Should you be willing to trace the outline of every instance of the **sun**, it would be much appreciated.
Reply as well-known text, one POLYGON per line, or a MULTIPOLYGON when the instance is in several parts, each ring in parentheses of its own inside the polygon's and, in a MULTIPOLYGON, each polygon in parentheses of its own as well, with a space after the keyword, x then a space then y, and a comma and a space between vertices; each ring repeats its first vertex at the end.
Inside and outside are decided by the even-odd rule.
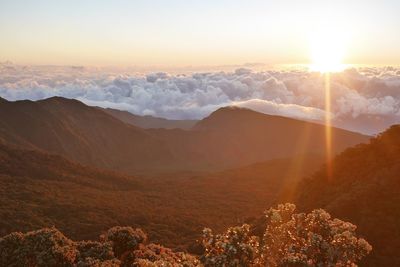
POLYGON ((310 70, 324 73, 329 72, 339 72, 345 69, 346 65, 343 62, 345 54, 347 39, 345 36, 345 31, 342 31, 337 28, 330 26, 325 26, 315 30, 310 35, 310 49, 311 59, 310 70))

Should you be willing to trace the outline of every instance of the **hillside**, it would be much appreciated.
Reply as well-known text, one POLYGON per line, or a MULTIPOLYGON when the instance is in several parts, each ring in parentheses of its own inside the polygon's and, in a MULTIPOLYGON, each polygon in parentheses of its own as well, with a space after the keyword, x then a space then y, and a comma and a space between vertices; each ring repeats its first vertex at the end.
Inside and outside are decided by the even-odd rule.
POLYGON ((3 142, 25 148, 38 149, 62 155, 72 160, 85 164, 117 170, 130 171, 157 166, 159 164, 168 164, 172 156, 164 144, 141 129, 124 123, 117 119, 95 108, 89 107, 78 101, 57 97, 39 101, 20 101, 12 102, 4 101, 0 103, 0 138, 3 142))
MULTIPOLYGON (((268 115, 245 109, 233 108, 221 108, 196 124, 193 130, 171 129, 142 129, 126 123, 97 108, 87 106, 79 101, 58 97, 34 102, 32 101, 0 102, 0 141, 26 149, 36 149, 58 154, 82 164, 125 172, 129 174, 186 171, 213 171, 239 167, 272 159, 297 157, 301 155, 323 155, 325 150, 325 127, 321 125, 277 116, 268 115)), ((369 137, 340 129, 333 128, 334 152, 340 152, 347 147, 366 141, 369 137)))
POLYGON ((227 227, 244 221, 259 214, 274 203, 279 193, 285 188, 289 181, 310 173, 318 167, 321 160, 315 157, 303 158, 302 168, 296 168, 295 160, 283 159, 260 163, 242 168, 215 173, 177 173, 160 176, 130 177, 116 173, 82 166, 58 156, 36 151, 15 149, 5 145, 0 145, 0 219, 0 236, 15 231, 27 231, 45 227, 55 226, 70 236, 77 240, 94 238, 102 231, 116 225, 126 225, 143 228, 154 241, 176 248, 188 249, 199 236, 203 227, 209 227, 221 232, 227 227))
MULTIPOLYGON (((165 130, 151 131, 151 133, 168 143, 175 156, 197 162, 205 160, 209 168, 220 166, 227 168, 278 158, 287 158, 300 155, 311 154, 325 155, 325 126, 318 124, 277 116, 263 114, 248 109, 233 107, 226 107, 217 110, 194 126, 192 131, 172 130, 165 130)), ((338 153, 351 146, 367 141, 370 137, 363 135, 332 127, 333 147, 333 153, 338 153)))
POLYGON ((123 111, 109 108, 104 108, 106 109, 101 109, 112 116, 126 123, 145 129, 161 128, 168 129, 173 129, 177 128, 180 129, 189 130, 196 124, 197 120, 173 120, 146 115, 147 116, 141 116, 133 114, 127 111, 123 111))
POLYGON ((392 127, 377 137, 372 139, 369 144, 362 144, 346 150, 333 161, 333 173, 331 177, 327 176, 326 170, 322 169, 303 183, 300 187, 296 202, 302 208, 308 210, 318 207, 325 209, 333 215, 356 224, 360 233, 369 240, 374 249, 367 262, 369 266, 396 266, 400 265, 398 250, 400 246, 400 234, 398 226, 400 225, 400 124, 392 127))

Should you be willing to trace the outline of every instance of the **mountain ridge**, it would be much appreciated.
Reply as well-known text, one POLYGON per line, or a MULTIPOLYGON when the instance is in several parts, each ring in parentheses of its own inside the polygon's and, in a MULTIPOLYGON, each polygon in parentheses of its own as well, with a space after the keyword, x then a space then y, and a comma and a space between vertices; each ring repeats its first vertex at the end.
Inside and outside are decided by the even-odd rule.
MULTIPOLYGON (((218 170, 248 165, 256 162, 307 154, 325 154, 325 126, 288 118, 269 115, 238 108, 226 108, 217 111, 195 125, 192 130, 172 129, 143 129, 126 123, 95 107, 90 107, 77 100, 54 97, 48 99, 32 101, 0 102, 0 141, 26 148, 37 149, 61 155, 83 164, 131 173, 147 172, 194 170, 218 170)), ((334 153, 338 153, 350 146, 367 141, 370 137, 332 127, 332 133, 335 143, 334 153)))
POLYGON ((145 129, 156 129, 160 128, 169 129, 175 129, 175 128, 187 130, 191 129, 195 124, 198 120, 172 120, 164 118, 156 117, 149 115, 140 116, 129 112, 110 108, 99 108, 102 110, 120 120, 126 123, 145 129))

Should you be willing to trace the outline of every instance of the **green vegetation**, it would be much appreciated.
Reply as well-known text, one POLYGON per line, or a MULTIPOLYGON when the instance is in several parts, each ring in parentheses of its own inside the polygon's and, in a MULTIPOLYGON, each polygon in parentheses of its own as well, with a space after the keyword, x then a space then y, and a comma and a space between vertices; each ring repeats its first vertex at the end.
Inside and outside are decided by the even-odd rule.
POLYGON ((198 266, 208 266, 212 267, 227 266, 237 267, 245 266, 356 266, 357 262, 368 254, 373 248, 363 239, 356 237, 355 226, 337 219, 331 219, 328 213, 322 210, 315 210, 309 214, 296 214, 294 204, 285 204, 266 211, 267 223, 263 226, 264 230, 263 237, 251 236, 250 225, 229 228, 224 234, 214 235, 210 229, 204 229, 202 239, 203 253, 198 257, 183 252, 174 252, 170 249, 151 243, 147 243, 147 238, 142 230, 129 227, 113 227, 100 237, 99 241, 84 241, 74 242, 67 238, 55 228, 47 228, 23 234, 15 232, 0 238, 0 266, 88 266, 181 266, 185 267, 198 266))
POLYGON ((358 226, 358 231, 370 241, 375 249, 365 264, 369 266, 400 266, 400 259, 398 249, 400 245, 400 234, 399 230, 400 218, 400 125, 396 125, 371 140, 369 144, 363 144, 350 148, 335 158, 333 162, 333 171, 331 176, 327 176, 327 170, 323 168, 302 183, 299 188, 297 198, 295 202, 301 210, 309 211, 317 207, 323 208, 334 216, 350 221, 358 226))
POLYGON ((160 243, 172 248, 187 251, 196 251, 195 241, 201 237, 201 232, 204 227, 210 227, 219 232, 232 225, 248 222, 248 218, 259 216, 266 206, 272 205, 285 184, 292 183, 294 177, 300 178, 303 174, 314 171, 321 161, 316 157, 310 157, 302 161, 301 169, 287 167, 300 165, 292 159, 275 160, 257 164, 242 168, 216 173, 176 173, 150 177, 131 177, 112 172, 90 168, 69 161, 61 157, 35 151, 19 150, 0 144, 0 236, 16 231, 30 231, 41 228, 54 226, 74 240, 95 239, 99 233, 117 225, 127 225, 143 229, 154 242, 160 243))

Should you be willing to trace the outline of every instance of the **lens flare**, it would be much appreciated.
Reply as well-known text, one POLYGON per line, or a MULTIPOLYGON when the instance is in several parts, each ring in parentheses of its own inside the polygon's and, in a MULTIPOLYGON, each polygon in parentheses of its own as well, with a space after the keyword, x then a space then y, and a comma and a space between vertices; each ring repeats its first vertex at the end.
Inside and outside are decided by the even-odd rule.
POLYGON ((325 146, 326 154, 326 160, 327 172, 328 178, 332 177, 332 120, 331 115, 332 117, 331 108, 331 88, 330 73, 328 72, 324 74, 325 76, 325 134, 326 148, 325 146))

